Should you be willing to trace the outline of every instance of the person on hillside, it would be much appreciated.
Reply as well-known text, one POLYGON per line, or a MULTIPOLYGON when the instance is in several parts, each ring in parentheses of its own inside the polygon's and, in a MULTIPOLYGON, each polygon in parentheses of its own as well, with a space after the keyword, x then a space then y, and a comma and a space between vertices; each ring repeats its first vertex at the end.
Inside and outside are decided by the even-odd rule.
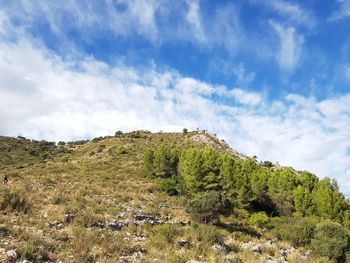
POLYGON ((5 185, 7 185, 8 181, 8 177, 6 174, 3 179, 4 186, 5 185))

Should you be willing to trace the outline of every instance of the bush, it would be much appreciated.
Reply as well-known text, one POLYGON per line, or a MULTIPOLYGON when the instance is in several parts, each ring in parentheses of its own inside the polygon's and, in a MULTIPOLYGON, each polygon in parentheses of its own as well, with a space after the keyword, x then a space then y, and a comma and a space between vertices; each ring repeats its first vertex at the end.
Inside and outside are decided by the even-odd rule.
POLYGON ((186 186, 183 177, 179 175, 175 175, 169 178, 161 179, 160 185, 160 189, 168 194, 172 196, 174 195, 178 195, 182 194, 186 192, 186 186))
POLYGON ((127 154, 128 153, 127 149, 123 146, 119 146, 117 149, 117 153, 120 154, 127 154))
POLYGON ((209 192, 205 192, 198 195, 192 200, 187 204, 186 211, 191 214, 192 218, 200 222, 208 223, 213 222, 217 222, 220 214, 226 213, 229 209, 228 201, 219 193, 215 191, 211 191, 209 192))
POLYGON ((26 213, 29 209, 29 205, 27 201, 25 196, 21 193, 17 192, 11 192, 8 188, 4 188, 6 189, 3 189, 0 195, 0 209, 3 210, 9 209, 14 210, 18 212, 22 212, 26 213))
POLYGON ((181 235, 183 231, 178 225, 177 225, 163 224, 165 225, 160 225, 153 228, 152 231, 152 235, 149 242, 150 247, 156 247, 159 249, 163 250, 169 247, 169 245, 174 244, 177 237, 181 235))
POLYGON ((194 223, 189 234, 190 234, 190 239, 194 240, 203 244, 210 245, 216 244, 217 243, 222 244, 224 240, 224 236, 222 232, 216 227, 211 225, 207 225, 194 223))
POLYGON ((116 131, 115 133, 115 137, 118 137, 123 135, 123 132, 121 131, 116 131))
POLYGON ((315 253, 322 256, 326 256, 332 259, 338 260, 343 257, 344 257, 346 248, 348 248, 349 244, 349 234, 340 224, 330 221, 326 221, 321 223, 317 224, 315 236, 311 241, 311 245, 315 253))
POLYGON ((305 245, 309 244, 315 232, 317 221, 318 220, 314 218, 310 218, 304 217, 306 218, 275 218, 273 224, 275 225, 275 229, 272 231, 279 239, 291 241, 294 246, 298 246, 305 245))
POLYGON ((267 216, 265 212, 259 212, 252 215, 251 216, 248 221, 249 223, 249 224, 257 226, 261 228, 263 227, 267 227, 270 222, 270 219, 268 215, 267 216))
POLYGON ((183 134, 185 134, 185 136, 188 132, 187 128, 184 128, 183 130, 183 134))

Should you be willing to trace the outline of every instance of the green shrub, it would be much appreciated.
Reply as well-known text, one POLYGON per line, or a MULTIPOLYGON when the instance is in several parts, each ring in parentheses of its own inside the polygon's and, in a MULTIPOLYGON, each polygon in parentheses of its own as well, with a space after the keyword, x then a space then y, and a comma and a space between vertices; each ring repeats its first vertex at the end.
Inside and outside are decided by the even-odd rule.
POLYGON ((279 239, 286 240, 290 241, 294 246, 298 246, 305 245, 309 244, 315 232, 317 221, 318 219, 305 217, 305 218, 290 218, 283 217, 285 218, 276 218, 272 221, 275 227, 272 231, 279 239))
POLYGON ((50 257, 49 255, 52 250, 52 245, 48 243, 43 240, 41 240, 36 237, 31 237, 31 239, 25 243, 20 246, 18 251, 21 259, 23 260, 27 260, 37 262, 41 262, 46 261, 44 262, 50 261, 50 257))
POLYGON ((2 210, 11 209, 9 210, 14 210, 18 212, 22 212, 26 213, 29 209, 29 205, 24 194, 23 194, 19 192, 11 192, 8 188, 4 188, 1 192, 0 197, 0 209, 2 210))
POLYGON ((177 225, 163 224, 165 225, 160 225, 153 228, 152 231, 152 235, 149 241, 149 246, 152 247, 156 247, 159 249, 163 250, 169 247, 169 245, 174 244, 177 237, 181 235, 183 230, 177 225))
POLYGON ((227 200, 219 193, 215 191, 210 191, 208 192, 200 193, 192 200, 187 204, 186 210, 192 217, 194 219, 200 222, 208 223, 213 222, 217 222, 220 214, 226 213, 229 208, 227 200))
POLYGON ((127 149, 123 146, 119 146, 117 149, 117 153, 120 154, 127 154, 128 153, 127 149))
POLYGON ((345 251, 349 245, 349 234, 340 224, 333 222, 329 221, 325 221, 316 225, 316 232, 313 239, 311 241, 311 245, 315 253, 322 256, 326 256, 332 259, 338 260, 345 256, 345 251))
POLYGON ((192 226, 190 234, 191 234, 191 239, 203 243, 203 244, 212 245, 216 243, 223 243, 224 238, 222 233, 217 227, 210 225, 199 224, 194 223, 192 226))
POLYGON ((260 212, 252 214, 248 221, 249 223, 249 224, 257 226, 261 228, 262 227, 267 227, 270 222, 270 219, 268 215, 264 212, 260 212))
POLYGON ((183 177, 179 175, 175 175, 169 178, 161 179, 160 184, 160 189, 165 192, 172 196, 175 195, 179 195, 185 193, 186 189, 186 186, 183 177))

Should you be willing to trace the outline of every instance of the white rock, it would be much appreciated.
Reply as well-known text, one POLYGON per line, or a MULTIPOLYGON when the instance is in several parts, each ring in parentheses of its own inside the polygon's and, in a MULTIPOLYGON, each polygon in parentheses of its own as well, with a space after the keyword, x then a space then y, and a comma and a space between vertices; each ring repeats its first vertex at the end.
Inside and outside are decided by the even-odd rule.
POLYGON ((13 250, 9 250, 6 252, 6 256, 10 259, 16 259, 17 257, 17 253, 15 249, 11 249, 13 250))

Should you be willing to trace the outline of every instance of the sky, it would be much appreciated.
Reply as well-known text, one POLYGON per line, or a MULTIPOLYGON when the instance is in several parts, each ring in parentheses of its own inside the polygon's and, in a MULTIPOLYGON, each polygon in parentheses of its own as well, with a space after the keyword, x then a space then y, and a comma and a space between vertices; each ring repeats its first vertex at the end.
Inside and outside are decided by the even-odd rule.
POLYGON ((54 1, 0 0, 0 135, 23 136, 34 139, 65 140, 87 139, 104 135, 112 135, 118 130, 180 131, 184 128, 191 130, 206 129, 224 139, 235 149, 243 154, 293 167, 298 170, 308 170, 322 177, 328 176, 337 180, 343 193, 350 195, 350 0, 314 0, 304 1, 270 0, 213 1, 207 0, 126 0, 54 1))

